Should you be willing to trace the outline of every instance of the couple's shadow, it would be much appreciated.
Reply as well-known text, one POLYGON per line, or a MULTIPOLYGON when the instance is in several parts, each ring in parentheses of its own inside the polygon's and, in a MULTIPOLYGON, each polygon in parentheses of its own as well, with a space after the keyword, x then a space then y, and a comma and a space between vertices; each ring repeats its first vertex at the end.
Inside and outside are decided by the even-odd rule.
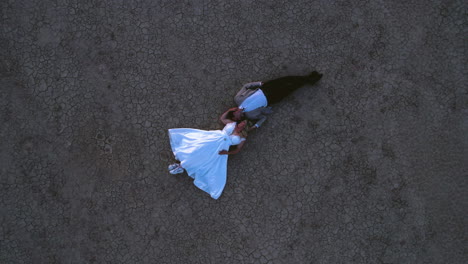
MULTIPOLYGON (((262 127, 253 131, 248 133, 248 141, 252 142, 258 137, 267 136, 265 135, 272 136, 266 130, 272 129, 271 124, 274 123, 283 123, 284 131, 289 131, 294 125, 299 123, 306 119, 295 113, 291 115, 286 119, 281 119, 278 114, 288 108, 293 108, 293 111, 298 111, 304 106, 310 106, 312 101, 316 98, 319 91, 319 86, 315 85, 306 85, 298 90, 293 94, 284 99, 280 102, 275 104, 272 108, 272 113, 268 117, 268 121, 264 123, 262 127)), ((229 146, 229 151, 233 151, 237 149, 237 145, 229 146)), ((218 127, 221 129, 225 125, 218 121, 218 127)), ((251 123, 255 123, 255 120, 247 120, 251 123)), ((279 133, 283 132, 280 129, 278 132, 279 133)))

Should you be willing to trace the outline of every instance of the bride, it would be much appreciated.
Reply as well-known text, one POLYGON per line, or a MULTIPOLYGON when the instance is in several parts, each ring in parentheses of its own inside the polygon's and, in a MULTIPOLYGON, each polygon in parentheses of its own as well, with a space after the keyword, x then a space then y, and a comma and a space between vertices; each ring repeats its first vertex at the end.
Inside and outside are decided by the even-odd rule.
POLYGON ((220 121, 226 126, 221 130, 204 130, 185 128, 169 129, 170 144, 175 157, 180 163, 171 164, 168 168, 171 174, 176 174, 181 173, 185 170, 189 176, 194 179, 194 183, 197 187, 206 192, 214 199, 218 199, 222 192, 226 183, 228 154, 237 154, 244 145, 246 138, 246 121, 235 122, 229 118, 237 108, 231 108, 220 117, 220 121), (236 149, 232 151, 227 151, 231 145, 237 145, 236 149))

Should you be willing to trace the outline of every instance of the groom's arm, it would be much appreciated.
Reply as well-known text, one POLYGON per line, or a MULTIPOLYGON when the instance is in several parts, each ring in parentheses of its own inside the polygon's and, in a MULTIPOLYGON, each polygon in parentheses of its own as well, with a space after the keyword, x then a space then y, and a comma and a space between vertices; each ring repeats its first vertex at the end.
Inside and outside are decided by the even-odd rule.
POLYGON ((266 121, 267 117, 266 115, 260 115, 258 121, 248 130, 251 131, 254 129, 258 128, 266 121))
POLYGON ((253 82, 245 84, 242 88, 243 89, 255 89, 261 86, 262 84, 262 82, 260 81, 256 81, 258 82, 253 82))
POLYGON ((241 105, 244 100, 254 92, 253 90, 257 89, 257 88, 261 87, 262 83, 263 82, 252 82, 244 85, 238 92, 235 96, 234 99, 235 103, 239 106, 241 105))
POLYGON ((261 109, 260 107, 260 112, 257 117, 258 121, 256 123, 253 127, 255 127, 252 129, 259 128, 266 120, 268 115, 272 113, 272 111, 271 107, 262 107, 261 109))

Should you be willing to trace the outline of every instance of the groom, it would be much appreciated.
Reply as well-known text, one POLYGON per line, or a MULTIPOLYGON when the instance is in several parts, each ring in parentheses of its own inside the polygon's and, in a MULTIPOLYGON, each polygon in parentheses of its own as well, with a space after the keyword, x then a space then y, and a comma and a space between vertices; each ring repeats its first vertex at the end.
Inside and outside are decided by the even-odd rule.
POLYGON ((277 103, 297 89, 307 84, 312 85, 319 81, 323 75, 314 70, 313 72, 305 76, 287 76, 264 82, 254 82, 245 84, 234 98, 235 103, 239 106, 233 110, 231 117, 233 121, 238 121, 245 117, 250 120, 254 120, 257 122, 248 130, 250 131, 256 128, 259 128, 267 118, 266 115, 272 112, 270 105, 277 103))

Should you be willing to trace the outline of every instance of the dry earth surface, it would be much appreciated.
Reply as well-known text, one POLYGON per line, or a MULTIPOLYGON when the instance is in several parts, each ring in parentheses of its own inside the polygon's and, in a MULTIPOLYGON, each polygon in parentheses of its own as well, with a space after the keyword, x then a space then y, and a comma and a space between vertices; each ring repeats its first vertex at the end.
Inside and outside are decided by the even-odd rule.
POLYGON ((0 6, 0 263, 467 263, 468 94, 467 89, 467 2, 459 0, 357 1, 330 0, 252 1, 187 1, 83 1, 75 0, 51 1, 2 0, 0 6), (167 167, 173 160, 166 129, 181 127, 219 129, 218 117, 226 108, 234 106, 233 97, 244 83, 294 74, 305 74, 316 69, 325 75, 317 85, 302 88, 276 106, 264 126, 250 135, 243 152, 229 158, 227 186, 219 200, 214 200, 194 186, 187 175, 169 175, 167 167))

